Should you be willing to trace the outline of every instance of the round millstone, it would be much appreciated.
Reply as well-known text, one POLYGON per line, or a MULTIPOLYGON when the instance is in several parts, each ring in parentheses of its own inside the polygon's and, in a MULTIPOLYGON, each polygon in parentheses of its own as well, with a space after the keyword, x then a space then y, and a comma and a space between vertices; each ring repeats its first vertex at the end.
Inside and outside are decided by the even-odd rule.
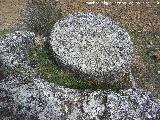
POLYGON ((74 14, 70 14, 57 22, 55 24, 50 37, 51 38, 50 43, 53 55, 57 61, 61 64, 65 66, 69 66, 70 70, 75 71, 81 75, 84 75, 97 81, 106 82, 111 81, 115 81, 119 80, 125 76, 124 74, 128 72, 130 66, 130 62, 132 55, 133 50, 132 43, 131 39, 128 33, 121 28, 112 20, 108 17, 100 14, 88 13, 76 13, 74 14))

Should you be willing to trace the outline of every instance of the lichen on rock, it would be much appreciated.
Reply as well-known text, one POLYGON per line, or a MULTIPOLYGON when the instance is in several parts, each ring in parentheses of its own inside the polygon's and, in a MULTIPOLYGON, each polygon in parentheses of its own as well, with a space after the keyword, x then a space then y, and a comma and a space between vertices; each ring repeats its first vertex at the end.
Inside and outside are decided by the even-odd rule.
POLYGON ((84 73, 79 75, 83 76, 85 74, 88 78, 91 77, 98 81, 102 82, 115 81, 123 79, 125 72, 128 72, 131 60, 133 50, 132 43, 131 39, 129 35, 125 30, 121 28, 112 20, 108 17, 100 14, 97 15, 93 13, 76 13, 72 15, 71 14, 67 16, 55 23, 54 27, 51 33, 50 45, 52 49, 53 53, 52 53, 57 61, 64 66, 68 66, 74 72, 84 73))
POLYGON ((52 83, 50 83, 36 75, 34 69, 28 64, 30 60, 26 58, 26 48, 31 45, 35 37, 33 33, 29 32, 19 32, 19 37, 13 33, 9 34, 4 38, 0 38, 0 45, 1 66, 8 71, 6 75, 0 81, 0 98, 0 118, 10 120, 17 119, 32 120, 67 120, 65 119, 74 120, 79 120, 83 119, 88 120, 92 119, 101 120, 118 120, 122 119, 143 120, 147 119, 160 120, 160 100, 154 98, 150 92, 140 89, 135 88, 117 91, 107 90, 82 90, 72 89, 52 83), (19 62, 10 62, 9 58, 13 58, 13 56, 20 56, 13 59, 19 62), (12 50, 13 44, 16 45, 16 49, 12 50))

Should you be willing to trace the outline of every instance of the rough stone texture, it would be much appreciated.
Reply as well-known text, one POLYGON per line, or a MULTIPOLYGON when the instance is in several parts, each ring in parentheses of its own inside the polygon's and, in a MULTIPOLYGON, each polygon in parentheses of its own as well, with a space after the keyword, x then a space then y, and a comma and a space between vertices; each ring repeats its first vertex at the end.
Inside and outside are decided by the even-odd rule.
POLYGON ((6 65, 11 67, 15 67, 21 64, 25 64, 22 66, 26 66, 27 64, 25 60, 26 48, 31 47, 29 46, 33 45, 33 39, 35 36, 35 34, 31 32, 23 32, 17 31, 15 32, 10 34, 6 34, 5 37, 0 38, 1 39, 0 44, 0 49, 2 53, 6 53, 4 54, 0 54, 0 58, 2 62, 6 65))
POLYGON ((5 38, 0 38, 0 43, 1 67, 6 75, 0 82, 0 118, 3 120, 18 120, 16 119, 25 120, 82 120, 108 120, 123 120, 121 119, 130 120, 160 120, 160 100, 158 100, 151 95, 151 93, 141 89, 134 89, 122 90, 118 92, 109 90, 99 90, 95 91, 87 90, 79 90, 66 88, 58 85, 49 83, 45 80, 41 79, 30 65, 30 60, 27 59, 25 54, 26 52, 26 48, 32 45, 34 38, 34 34, 30 32, 18 32, 19 34, 12 33, 7 35, 5 38), (13 50, 13 45, 17 46, 13 50), (31 72, 25 72, 29 70, 31 72), (18 56, 16 58, 13 56, 18 56), (13 60, 13 62, 9 61, 13 60))
POLYGON ((25 8, 23 10, 22 15, 25 19, 24 20, 28 29, 33 31, 44 36, 49 36, 52 28, 54 24, 57 20, 61 18, 61 12, 57 5, 57 1, 55 0, 42 0, 36 1, 38 0, 27 0, 25 8))
POLYGON ((131 39, 127 32, 126 32, 115 23, 114 21, 107 17, 100 14, 97 15, 93 13, 76 13, 72 15, 71 14, 58 21, 55 25, 51 33, 51 37, 50 43, 52 48, 53 54, 57 61, 64 66, 68 66, 74 73, 74 71, 88 75, 88 77, 92 77, 98 81, 108 82, 109 81, 115 81, 123 79, 123 76, 125 72, 129 71, 130 61, 133 51, 131 39))

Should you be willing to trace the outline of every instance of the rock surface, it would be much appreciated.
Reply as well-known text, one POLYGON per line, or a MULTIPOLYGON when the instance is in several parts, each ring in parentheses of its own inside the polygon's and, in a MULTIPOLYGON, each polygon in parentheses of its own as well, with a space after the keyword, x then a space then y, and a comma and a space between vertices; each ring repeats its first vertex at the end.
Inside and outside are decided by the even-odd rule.
POLYGON ((45 80, 41 79, 35 71, 30 65, 30 60, 27 59, 26 54, 26 48, 33 45, 34 37, 34 33, 28 32, 18 32, 9 34, 4 38, 0 38, 0 60, 2 64, 0 68, 4 70, 5 77, 0 81, 0 118, 3 120, 23 119, 24 120, 68 120, 92 120, 123 120, 121 119, 130 120, 145 120, 143 119, 152 120, 160 120, 160 101, 152 96, 151 93, 144 90, 135 88, 126 90, 122 90, 118 92, 110 90, 99 90, 95 91, 89 90, 79 90, 66 88, 58 85, 49 83, 45 80))
POLYGON ((123 79, 124 73, 129 71, 130 61, 133 52, 132 43, 131 39, 128 33, 118 26, 114 21, 107 17, 99 14, 97 15, 93 13, 76 13, 72 15, 71 14, 58 21, 55 25, 51 33, 51 37, 50 44, 52 48, 53 54, 57 61, 65 67, 67 66, 69 68, 74 72, 75 71, 78 73, 84 73, 82 75, 86 74, 89 77, 91 77, 98 81, 106 82, 111 81, 115 81, 123 79))

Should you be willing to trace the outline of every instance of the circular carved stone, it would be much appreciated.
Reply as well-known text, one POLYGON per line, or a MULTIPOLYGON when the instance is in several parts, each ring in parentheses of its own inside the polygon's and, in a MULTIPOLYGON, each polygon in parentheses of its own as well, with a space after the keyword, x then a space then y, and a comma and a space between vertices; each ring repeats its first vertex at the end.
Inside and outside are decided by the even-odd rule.
POLYGON ((76 13, 72 15, 71 14, 56 22, 50 36, 51 38, 50 43, 54 56, 58 62, 71 69, 71 70, 86 76, 89 78, 94 78, 94 80, 103 82, 120 80, 120 77, 123 77, 125 72, 129 71, 130 61, 133 52, 132 43, 131 39, 128 33, 121 28, 112 20, 109 17, 103 16, 99 14, 97 15, 93 13, 76 13))

